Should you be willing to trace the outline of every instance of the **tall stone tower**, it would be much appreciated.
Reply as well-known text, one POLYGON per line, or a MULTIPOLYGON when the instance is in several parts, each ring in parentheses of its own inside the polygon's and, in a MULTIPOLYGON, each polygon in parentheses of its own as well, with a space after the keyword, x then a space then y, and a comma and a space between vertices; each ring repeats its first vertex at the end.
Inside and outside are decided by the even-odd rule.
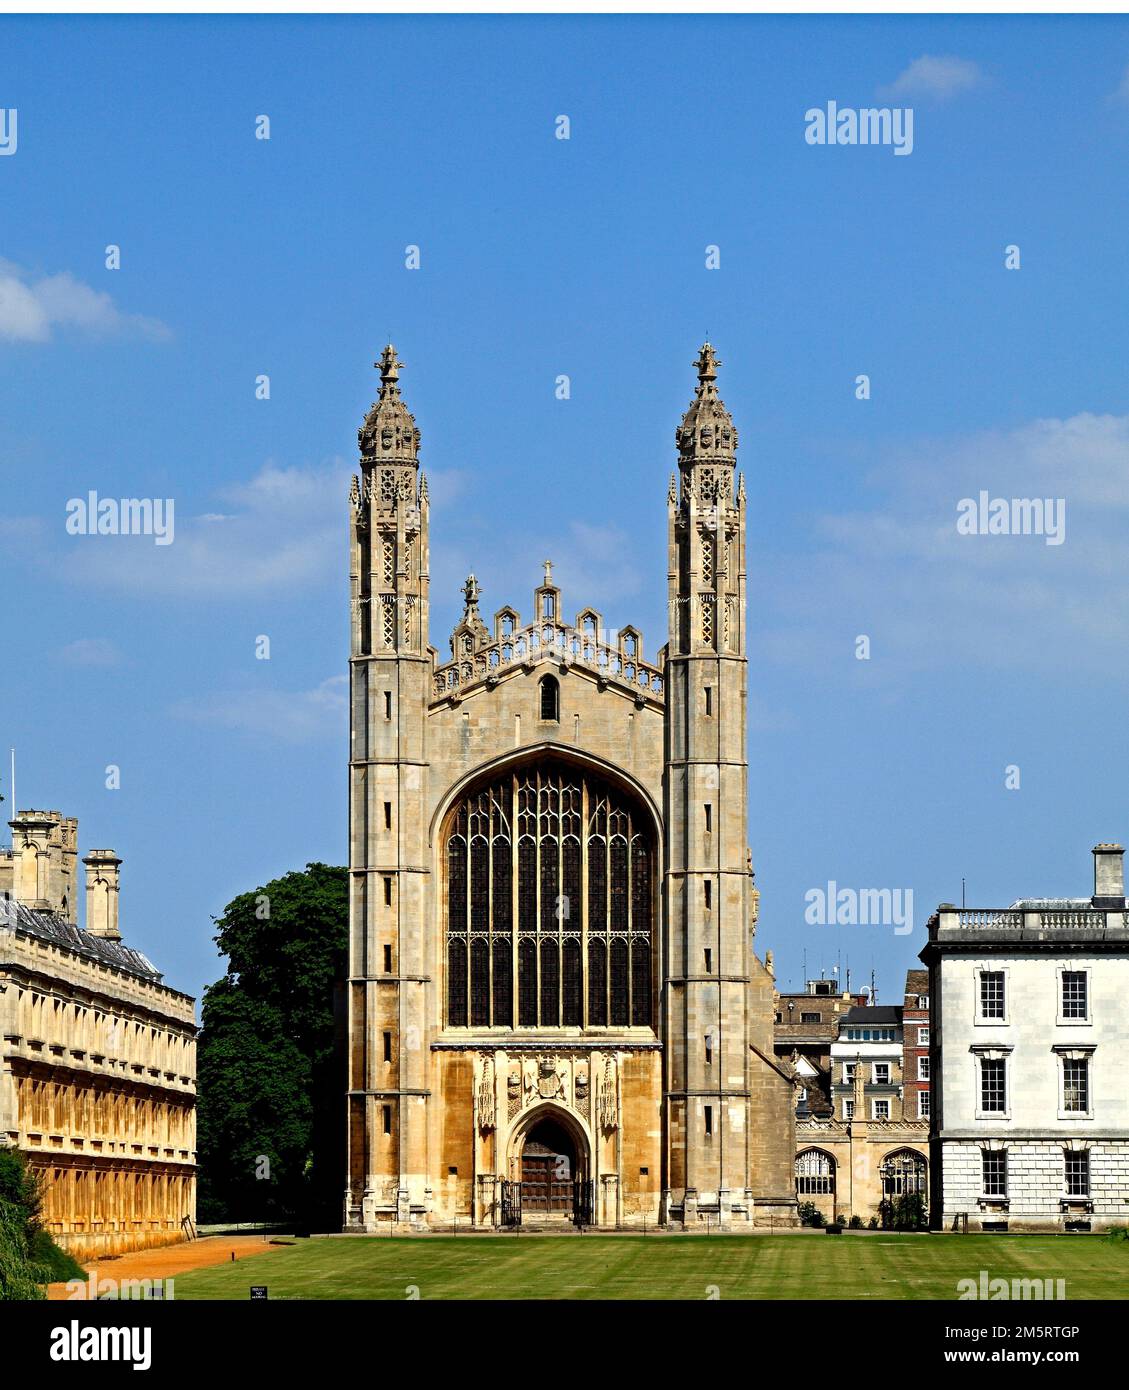
POLYGON ((609 641, 599 611, 583 606, 570 621, 548 566, 528 622, 508 603, 483 616, 477 579, 467 579, 464 614, 450 635, 450 660, 428 641, 428 489, 418 469, 419 432, 399 393, 399 363, 390 345, 380 357, 380 392, 360 431, 360 474, 351 487, 350 909, 347 1230, 428 1229, 459 1222, 492 1228, 565 1221, 600 1226, 695 1223, 780 1224, 795 1220, 793 1077, 773 1056, 773 976, 751 950, 757 902, 746 845, 745 500, 735 470, 736 430, 716 391, 717 359, 708 343, 700 350, 697 393, 677 432, 681 480, 673 479, 669 515, 670 640, 659 663, 646 661, 640 630, 625 626, 609 641))
POLYGON ((708 342, 695 363, 700 383, 676 433, 680 475, 671 479, 668 510, 669 632, 665 726, 665 945, 663 1001, 669 1166, 665 1219, 697 1221, 699 1205, 716 1210, 725 1223, 736 1208, 751 1220, 755 1183, 750 1149, 751 1079, 750 976, 755 902, 747 842, 745 493, 736 471, 737 430, 716 389, 718 361, 708 342))
POLYGON ((426 910, 428 895, 426 714, 431 673, 428 637, 428 501, 426 480, 417 465, 420 433, 399 392, 400 363, 390 344, 377 362, 381 378, 379 394, 359 432, 361 474, 351 487, 351 650, 349 1063, 349 1181, 344 1222, 348 1228, 373 1227, 375 1208, 394 1209, 399 1222, 424 1209, 428 1178, 426 1122, 426 910))

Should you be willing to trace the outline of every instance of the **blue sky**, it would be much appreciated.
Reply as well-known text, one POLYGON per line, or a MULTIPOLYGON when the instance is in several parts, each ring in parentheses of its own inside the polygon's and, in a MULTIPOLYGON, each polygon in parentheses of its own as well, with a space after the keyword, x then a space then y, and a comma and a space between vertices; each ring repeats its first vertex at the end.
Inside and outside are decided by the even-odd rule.
POLYGON ((543 558, 553 558, 569 612, 589 603, 642 628, 649 657, 665 639, 665 503, 676 424, 692 392, 691 362, 707 330, 724 363, 719 386, 738 424, 750 503, 750 835, 763 903, 757 949, 773 948, 782 986, 849 958, 855 985, 877 969, 880 1000, 893 1002, 938 900, 998 905, 1023 894, 1088 894, 1093 843, 1128 836, 1126 700, 1129 644, 1129 375, 1125 372, 1129 274, 1129 22, 1116 18, 7 19, 0 23, 0 107, 18 109, 18 150, 0 161, 0 554, 6 603, 0 746, 18 746, 18 802, 79 815, 82 850, 109 845, 123 856, 122 926, 177 986, 196 993, 220 973, 210 920, 233 895, 310 860, 345 862, 346 487, 381 345, 396 342, 432 488, 432 642, 445 653, 466 571, 479 574, 486 613, 508 602, 527 612, 543 558), (175 498, 176 542, 66 535, 66 500, 99 495, 175 498), (915 149, 808 146, 803 114, 826 104, 912 106, 915 149), (992 496, 1066 498, 1066 543, 1031 536, 956 536, 957 502, 986 488, 992 496), (913 889, 915 930, 804 924, 805 892, 826 884, 913 889), (253 138, 257 115, 271 116, 270 142, 253 138), (406 245, 420 245, 421 270, 404 269, 406 245), (571 400, 554 398, 557 374, 571 376, 571 400), (271 400, 254 399, 258 374, 270 374, 271 400), (271 661, 255 660, 257 635, 270 635, 271 661), (571 140, 553 138, 557 115, 570 116, 571 140), (855 660, 857 634, 871 638, 871 660, 855 660), (1020 247, 1021 269, 1004 269, 1005 246, 1020 247))

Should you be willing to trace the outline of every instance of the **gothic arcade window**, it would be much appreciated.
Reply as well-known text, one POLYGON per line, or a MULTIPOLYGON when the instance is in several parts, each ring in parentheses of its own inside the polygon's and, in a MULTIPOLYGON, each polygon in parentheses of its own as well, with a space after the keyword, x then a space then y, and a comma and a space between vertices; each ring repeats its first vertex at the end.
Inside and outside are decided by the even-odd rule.
POLYGON ((452 814, 446 844, 448 1026, 517 1027, 650 1026, 652 1019, 652 928, 654 893, 654 848, 651 828, 635 804, 616 790, 561 763, 548 761, 524 768, 468 795, 452 814))
POLYGON ((801 1196, 831 1194, 835 1193, 835 1168, 833 1159, 823 1151, 815 1149, 807 1149, 800 1153, 795 1160, 796 1193, 801 1196))
POLYGON ((923 1156, 912 1150, 901 1150, 887 1156, 880 1166, 884 1197, 888 1199, 915 1193, 925 1193, 927 1186, 927 1165, 923 1156))

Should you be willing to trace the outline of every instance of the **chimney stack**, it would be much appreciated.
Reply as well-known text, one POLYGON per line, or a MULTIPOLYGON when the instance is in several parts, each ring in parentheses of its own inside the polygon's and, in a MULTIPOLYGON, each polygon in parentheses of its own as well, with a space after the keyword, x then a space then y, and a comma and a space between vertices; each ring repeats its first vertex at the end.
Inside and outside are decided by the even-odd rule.
POLYGON ((26 810, 18 813, 9 823, 13 833, 13 874, 12 897, 32 908, 56 913, 72 924, 77 921, 74 887, 75 862, 77 857, 77 819, 64 817, 57 811, 26 810))
POLYGON ((111 850, 92 850, 82 859, 86 870, 86 930, 94 936, 116 941, 122 939, 119 927, 119 871, 122 860, 111 850))
POLYGON ((1094 893, 1092 901, 1094 909, 1109 911, 1125 910, 1126 905, 1123 863, 1124 848, 1120 844, 1102 843, 1093 847, 1094 863, 1094 893))
POLYGON ((27 810, 17 814, 10 822, 14 863, 12 894, 15 900, 32 909, 48 911, 51 907, 49 895, 51 840, 57 822, 52 813, 27 810))

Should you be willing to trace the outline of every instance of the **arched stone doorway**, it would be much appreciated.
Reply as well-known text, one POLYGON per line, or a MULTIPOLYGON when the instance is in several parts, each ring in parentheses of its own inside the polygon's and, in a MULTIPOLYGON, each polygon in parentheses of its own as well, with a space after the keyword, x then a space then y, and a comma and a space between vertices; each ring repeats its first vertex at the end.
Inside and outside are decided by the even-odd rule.
POLYGON ((512 1138, 511 1145, 508 1203, 518 1214, 517 1221, 524 1224, 558 1221, 571 1221, 582 1225, 591 1224, 593 1198, 589 1144, 582 1129, 564 1109, 544 1104, 533 1111, 512 1138))
POLYGON ((521 1150, 520 1165, 521 1198, 523 1215, 531 1217, 572 1215, 574 1195, 574 1182, 578 1176, 576 1146, 568 1131, 551 1117, 544 1117, 528 1132, 521 1150))

